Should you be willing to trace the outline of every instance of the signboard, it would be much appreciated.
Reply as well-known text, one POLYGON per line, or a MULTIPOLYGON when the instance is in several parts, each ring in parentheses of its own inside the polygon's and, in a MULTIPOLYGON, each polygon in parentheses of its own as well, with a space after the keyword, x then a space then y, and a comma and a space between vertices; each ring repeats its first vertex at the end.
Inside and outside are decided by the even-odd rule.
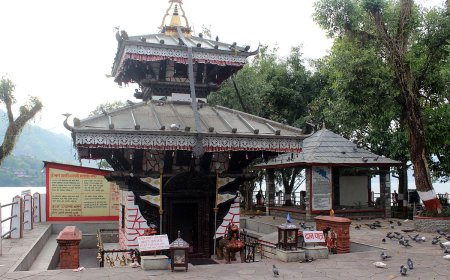
POLYGON ((325 242, 325 237, 323 233, 323 231, 303 231, 304 242, 307 243, 317 242, 321 242, 321 243, 325 242))
POLYGON ((52 163, 46 163, 47 210, 47 221, 84 221, 95 220, 99 221, 106 220, 118 220, 119 200, 119 194, 117 185, 106 180, 104 176, 110 172, 97 169, 52 163))
POLYGON ((168 250, 169 248, 169 242, 167 234, 166 234, 161 235, 143 236, 139 236, 138 239, 139 249, 141 252, 146 251, 151 251, 168 250))
POLYGON ((331 210, 332 204, 332 189, 331 172, 331 168, 327 166, 313 166, 312 169, 312 182, 311 186, 312 194, 312 210, 331 210))

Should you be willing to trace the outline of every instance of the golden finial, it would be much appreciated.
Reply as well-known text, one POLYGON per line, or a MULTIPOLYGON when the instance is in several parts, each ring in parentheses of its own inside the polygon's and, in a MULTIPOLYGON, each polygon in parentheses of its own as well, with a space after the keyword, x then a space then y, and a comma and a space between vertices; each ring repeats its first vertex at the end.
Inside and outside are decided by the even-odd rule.
POLYGON ((186 16, 182 6, 183 3, 182 0, 169 0, 170 5, 168 9, 167 9, 160 26, 161 33, 170 36, 178 36, 177 28, 180 27, 185 37, 186 36, 190 36, 192 31, 190 27, 186 16), (169 25, 165 24, 167 17, 171 15, 169 13, 173 8, 171 19, 169 25), (185 24, 183 25, 181 18, 185 19, 184 20, 185 24), (181 12, 181 16, 179 13, 178 8, 181 12))

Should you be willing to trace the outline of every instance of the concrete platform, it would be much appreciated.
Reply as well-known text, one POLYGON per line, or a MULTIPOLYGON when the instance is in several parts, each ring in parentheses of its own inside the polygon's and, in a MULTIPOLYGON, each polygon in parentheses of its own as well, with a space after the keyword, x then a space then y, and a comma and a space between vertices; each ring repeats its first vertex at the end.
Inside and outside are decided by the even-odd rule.
POLYGON ((204 265, 194 266, 190 264, 188 272, 182 270, 171 272, 167 267, 163 270, 145 270, 141 268, 121 267, 90 268, 77 272, 70 270, 29 271, 9 272, 12 266, 19 261, 23 255, 36 240, 43 228, 25 232, 25 238, 20 240, 3 240, 3 254, 0 258, 0 279, 10 280, 15 279, 48 280, 127 280, 156 279, 160 280, 187 279, 212 280, 231 279, 244 279, 249 280, 274 279, 272 275, 272 265, 275 264, 279 269, 280 274, 279 279, 319 279, 334 280, 343 279, 350 280, 373 279, 425 279, 448 280, 448 269, 450 262, 444 259, 442 251, 438 245, 432 245, 430 241, 436 233, 414 232, 426 237, 427 242, 418 243, 412 242, 413 247, 406 248, 399 245, 397 240, 387 239, 385 244, 381 241, 388 231, 399 231, 409 228, 413 222, 406 222, 400 220, 404 225, 390 230, 388 220, 397 221, 397 219, 380 220, 382 227, 372 230, 364 225, 375 220, 368 220, 354 221, 350 230, 351 242, 355 242, 381 248, 379 249, 354 253, 329 255, 328 259, 317 259, 312 262, 303 263, 295 262, 282 262, 276 259, 263 258, 260 262, 204 265), (405 264, 407 256, 413 259, 415 268, 408 271, 407 277, 401 277, 398 271, 400 265, 405 264), (380 260, 380 253, 382 249, 393 257, 388 261, 385 269, 376 268, 373 263, 380 260), (354 229, 354 224, 362 225, 360 230, 354 229))
POLYGON ((276 255, 279 260, 285 262, 298 262, 305 259, 305 251, 300 249, 294 250, 288 250, 276 249, 276 255))
POLYGON ((313 260, 320 259, 327 259, 329 254, 328 249, 327 247, 323 246, 309 246, 301 248, 305 251, 305 257, 308 259, 315 259, 313 260))
POLYGON ((154 256, 142 256, 141 259, 141 265, 142 269, 147 270, 164 270, 168 269, 168 257, 164 255, 158 255, 154 256))

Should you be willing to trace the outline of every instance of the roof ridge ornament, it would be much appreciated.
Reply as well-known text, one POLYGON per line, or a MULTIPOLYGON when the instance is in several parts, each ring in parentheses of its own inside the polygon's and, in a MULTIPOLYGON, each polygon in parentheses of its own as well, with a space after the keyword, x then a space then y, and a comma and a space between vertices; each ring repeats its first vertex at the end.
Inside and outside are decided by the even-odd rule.
POLYGON ((177 27, 180 27, 185 37, 190 37, 192 30, 189 25, 189 23, 182 6, 183 2, 182 0, 169 0, 170 5, 163 17, 161 24, 159 28, 161 33, 163 33, 168 36, 178 36, 177 27), (171 17, 169 25, 166 25, 166 20, 169 15, 171 17), (185 24, 183 26, 180 16, 184 19, 185 24), (181 16, 178 10, 178 8, 181 12, 181 16), (171 15, 170 14, 171 9, 173 11, 171 15))

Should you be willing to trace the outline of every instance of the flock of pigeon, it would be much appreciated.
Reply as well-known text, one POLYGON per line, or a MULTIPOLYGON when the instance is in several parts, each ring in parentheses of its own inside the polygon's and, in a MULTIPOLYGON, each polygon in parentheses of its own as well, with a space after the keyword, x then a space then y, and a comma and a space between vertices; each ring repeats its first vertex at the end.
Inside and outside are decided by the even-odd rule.
MULTIPOLYGON (((422 243, 426 242, 426 238, 417 234, 413 236, 406 234, 414 230, 403 229, 402 231, 408 237, 406 237, 401 233, 396 231, 392 232, 387 232, 386 237, 382 239, 382 243, 386 244, 386 238, 390 240, 398 240, 398 245, 406 247, 413 247, 410 243, 410 241, 414 241, 417 243, 422 243)), ((442 249, 444 254, 443 258, 450 261, 450 234, 445 233, 441 230, 437 230, 437 235, 431 240, 431 244, 435 245, 439 244, 440 248, 442 249)), ((376 267, 381 268, 386 268, 387 264, 384 262, 393 257, 385 253, 387 252, 382 251, 380 255, 381 260, 373 263, 376 267)), ((412 270, 414 267, 413 261, 408 257, 406 265, 400 265, 400 275, 406 276, 408 269, 412 270)), ((375 229, 381 227, 380 221, 376 221, 371 224, 365 224, 371 229, 375 229)), ((390 229, 395 229, 394 221, 389 221, 390 225, 389 226, 390 229)), ((360 229, 362 225, 357 225, 354 229, 360 229)), ((396 225, 401 226, 402 224, 399 220, 396 225)))
MULTIPOLYGON (((418 234, 412 236, 408 233, 415 231, 407 229, 400 230, 408 237, 405 237, 402 233, 395 231, 391 232, 387 232, 386 237, 382 239, 382 243, 386 244, 386 238, 393 240, 398 240, 398 244, 405 247, 414 247, 410 244, 410 240, 418 243, 422 243, 426 242, 426 237, 418 234)), ((450 261, 450 234, 445 233, 441 230, 437 230, 438 235, 432 238, 431 243, 433 245, 439 244, 440 248, 442 249, 444 254, 443 258, 450 261)), ((414 270, 414 264, 411 258, 407 258, 406 264, 400 266, 400 275, 406 276, 408 270, 414 270)), ((393 257, 382 251, 380 255, 381 260, 373 263, 376 267, 381 268, 386 268, 387 264, 384 262, 393 257)), ((381 222, 377 221, 370 224, 364 224, 371 229, 381 228, 381 222)), ((277 267, 273 264, 272 272, 274 277, 279 277, 279 271, 277 267)), ((311 226, 306 226, 304 222, 299 223, 300 228, 310 230, 314 228, 311 226)), ((389 221, 389 229, 395 229, 395 224, 393 221, 389 221)), ((360 230, 362 225, 356 225, 355 229, 360 230)), ((402 226, 402 222, 396 221, 398 227, 402 226)))

